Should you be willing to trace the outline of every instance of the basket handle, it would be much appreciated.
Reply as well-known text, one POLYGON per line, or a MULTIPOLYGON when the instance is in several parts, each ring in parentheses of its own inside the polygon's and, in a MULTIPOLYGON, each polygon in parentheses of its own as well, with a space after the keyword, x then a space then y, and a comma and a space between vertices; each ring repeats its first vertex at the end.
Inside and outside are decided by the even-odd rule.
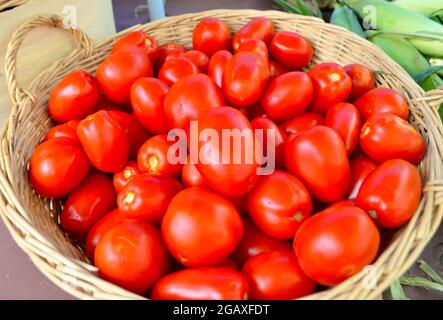
POLYGON ((91 51, 92 47, 92 41, 84 32, 79 29, 73 29, 72 27, 66 28, 61 17, 57 15, 40 15, 20 25, 17 30, 13 33, 7 47, 5 59, 5 75, 11 100, 15 104, 21 103, 26 97, 35 103, 36 99, 35 96, 30 92, 25 89, 21 88, 17 81, 17 59, 18 51, 22 44, 26 35, 35 28, 42 27, 48 27, 62 29, 68 31, 74 36, 76 45, 76 50, 86 50, 91 51))

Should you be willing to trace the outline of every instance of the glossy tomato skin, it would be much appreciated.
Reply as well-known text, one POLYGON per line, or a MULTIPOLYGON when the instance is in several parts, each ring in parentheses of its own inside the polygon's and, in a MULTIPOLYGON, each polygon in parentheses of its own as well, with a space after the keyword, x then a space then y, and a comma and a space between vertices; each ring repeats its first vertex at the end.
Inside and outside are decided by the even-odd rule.
POLYGON ((380 240, 379 232, 369 216, 362 210, 354 206, 341 205, 329 208, 307 219, 298 230, 294 239, 294 250, 303 271, 312 279, 320 284, 329 286, 338 284, 360 271, 374 260, 378 251, 380 240))
POLYGON ((183 164, 179 163, 173 163, 168 160, 168 151, 175 142, 173 141, 168 141, 168 137, 165 133, 164 135, 156 135, 146 141, 139 150, 137 160, 138 165, 141 172, 156 175, 164 174, 173 177, 180 177, 183 164))
POLYGON ((143 126, 150 132, 154 134, 164 134, 168 132, 168 126, 164 109, 164 101, 170 87, 164 82, 155 78, 143 77, 145 78, 140 78, 135 81, 131 88, 131 103, 134 114, 143 126))
POLYGON ((203 20, 197 24, 193 31, 193 48, 200 51, 204 53, 210 58, 216 51, 225 50, 229 51, 231 47, 231 31, 227 23, 219 19, 215 18, 208 18, 203 20))
POLYGON ((325 121, 325 125, 335 130, 342 138, 345 144, 346 152, 349 154, 351 154, 358 143, 362 124, 361 121, 361 117, 359 112, 355 106, 349 103, 339 103, 334 105, 327 110, 325 121))
POLYGON ((279 240, 272 237, 263 232, 248 219, 244 219, 243 222, 244 230, 244 234, 242 238, 238 244, 232 256, 233 260, 239 264, 237 265, 243 266, 246 261, 250 258, 265 252, 280 251, 292 251, 292 247, 288 241, 279 240))
POLYGON ((241 273, 224 267, 205 267, 203 268, 195 268, 183 270, 167 275, 159 280, 153 289, 151 295, 151 299, 156 300, 247 300, 249 292, 249 286, 247 281, 241 273))
POLYGON ((60 221, 64 230, 74 237, 81 240, 85 240, 88 233, 97 222, 114 208, 116 207, 116 193, 113 186, 112 180, 104 174, 96 172, 92 172, 71 192, 65 204, 60 216, 60 221))
POLYGON ((243 236, 243 225, 239 214, 235 207, 227 200, 214 192, 200 187, 191 187, 182 191, 175 196, 170 203, 166 214, 163 219, 161 228, 164 242, 169 250, 180 263, 188 267, 212 266, 222 263, 233 251, 236 245, 243 236))
POLYGON ((262 177, 248 195, 247 200, 247 206, 249 215, 254 222, 262 231, 275 238, 284 240, 293 238, 300 225, 310 214, 312 210, 312 201, 308 191, 302 183, 295 177, 284 171, 277 170, 270 175, 262 177))
POLYGON ((285 67, 291 70, 300 70, 305 67, 311 62, 314 52, 312 45, 306 38, 294 32, 284 31, 280 31, 275 34, 270 44, 270 50, 272 57, 285 67))
POLYGON ((51 139, 41 144, 36 148, 31 156, 29 163, 29 179, 32 186, 36 192, 45 197, 50 198, 57 198, 65 195, 72 191, 85 178, 89 171, 90 167, 90 163, 86 155, 82 149, 79 143, 74 140, 67 138, 51 139))
POLYGON ((183 165, 182 172, 182 177, 181 175, 183 185, 186 187, 197 186, 201 187, 205 187, 206 185, 202 175, 201 174, 198 170, 195 163, 191 162, 190 156, 188 154, 186 164, 183 165))
POLYGON ((138 166, 137 162, 133 161, 128 161, 128 162, 124 168, 120 171, 115 173, 113 179, 113 184, 115 189, 117 193, 121 191, 128 183, 130 180, 141 173, 138 167, 138 166))
POLYGON ((223 74, 225 66, 230 59, 232 58, 232 54, 228 51, 224 50, 220 50, 220 51, 215 52, 212 56, 209 62, 208 69, 208 76, 214 81, 216 85, 220 88, 222 87, 222 82, 223 74))
POLYGON ((182 190, 182 186, 174 179, 165 175, 155 176, 147 174, 140 174, 135 177, 119 192, 117 200, 119 210, 127 217, 130 218, 142 220, 154 224, 160 224, 161 220, 166 212, 168 206, 171 200, 178 192, 182 190))
POLYGON ((133 46, 140 47, 138 48, 142 49, 149 58, 152 65, 154 64, 157 58, 158 54, 158 45, 156 40, 143 31, 133 31, 122 37, 115 43, 112 49, 112 53, 117 51, 124 47, 133 46))
POLYGON ((116 120, 121 127, 124 131, 127 137, 129 144, 129 157, 132 159, 136 159, 138 150, 145 141, 151 136, 141 124, 135 116, 131 114, 125 112, 119 111, 108 111, 109 115, 116 120))
POLYGON ((309 191, 314 199, 324 202, 330 203, 342 200, 348 193, 350 181, 350 171, 348 159, 344 144, 340 136, 333 129, 323 126, 316 126, 298 135, 289 138, 286 143, 285 148, 285 152, 286 166, 289 172, 299 178, 309 191))
MULTIPOLYGON (((265 157, 274 157, 275 168, 284 168, 284 143, 286 139, 286 134, 279 128, 275 122, 268 118, 262 117, 257 117, 251 121, 251 125, 257 134, 257 130, 263 130, 263 141, 261 144, 261 154, 265 157), (268 150, 268 142, 270 146, 275 146, 269 150, 268 150), (270 139, 274 139, 273 143, 270 139)), ((260 164, 265 165, 265 159, 260 158, 260 164)))
POLYGON ((273 60, 270 59, 268 62, 269 66, 270 77, 270 81, 290 71, 286 68, 277 62, 273 60))
POLYGON ((164 82, 170 86, 186 76, 199 73, 198 67, 189 59, 182 55, 178 57, 167 58, 165 62, 162 66, 160 70, 159 69, 158 79, 164 82))
POLYGON ((352 89, 352 83, 351 79, 340 65, 333 63, 322 63, 314 66, 309 70, 308 74, 312 80, 314 88, 314 93, 312 102, 309 109, 314 112, 325 113, 329 107, 337 103, 346 101, 352 89))
POLYGON ((377 168, 377 164, 364 155, 360 155, 350 160, 351 184, 350 182, 351 187, 350 188, 349 199, 354 199, 356 198, 362 184, 371 172, 377 168))
POLYGON ((244 41, 248 39, 256 39, 264 41, 267 46, 271 41, 273 36, 274 28, 272 21, 264 17, 259 17, 253 19, 244 26, 238 31, 235 34, 232 40, 232 46, 235 53, 244 41))
POLYGON ((269 54, 268 49, 265 43, 261 40, 250 38, 252 39, 247 39, 242 42, 239 47, 236 53, 241 52, 252 52, 257 54, 261 56, 266 60, 270 59, 269 58, 269 54))
POLYGON ((296 72, 290 72, 280 76, 269 83, 261 99, 261 103, 269 117, 275 121, 286 121, 302 113, 309 105, 313 96, 313 87, 312 82, 309 76, 302 72, 294 71, 296 72), (297 91, 293 89, 297 87, 297 91))
POLYGON ((73 120, 80 120, 94 112, 100 93, 97 81, 91 74, 81 70, 77 70, 68 74, 56 85, 49 98, 48 107, 49 116, 57 122, 64 123, 73 120))
POLYGON ((102 93, 100 96, 96 106, 95 111, 105 110, 106 111, 117 111, 130 112, 130 105, 126 104, 120 104, 113 102, 106 98, 106 96, 102 93))
POLYGON ((103 217, 92 227, 87 236, 85 244, 85 252, 89 260, 94 264, 94 259, 95 249, 97 245, 105 233, 114 226, 126 220, 127 219, 118 209, 114 209, 103 217))
POLYGON ((186 48, 179 44, 175 43, 167 43, 160 46, 159 47, 158 52, 158 56, 156 61, 155 68, 158 72, 166 60, 169 56, 173 57, 177 57, 181 55, 182 53, 186 52, 186 48))
POLYGON ((108 99, 116 103, 122 104, 126 104, 130 102, 130 90, 133 83, 140 77, 153 77, 153 72, 151 63, 143 50, 134 46, 128 46, 120 49, 101 62, 97 69, 97 79, 100 87, 108 99))
POLYGON ((273 252, 268 252, 257 255, 249 259, 243 267, 242 271, 250 285, 250 296, 251 300, 287 300, 299 298, 314 292, 317 283, 312 280, 302 271, 295 255, 292 251, 275 251, 273 252))
POLYGON ((422 190, 422 184, 420 175, 416 167, 406 161, 399 159, 393 159, 385 162, 369 174, 363 183, 359 191, 356 201, 358 206, 370 214, 377 223, 382 226, 388 228, 395 228, 400 226, 407 222, 415 212, 420 202, 422 190))
POLYGON ((76 132, 77 127, 80 121, 78 120, 71 120, 63 124, 58 125, 50 129, 47 134, 45 138, 45 142, 47 140, 59 138, 63 137, 64 138, 68 138, 75 141, 79 141, 76 132))
MULTIPOLYGON (((198 143, 197 154, 198 158, 197 167, 209 187, 227 197, 237 197, 245 194, 250 190, 257 179, 257 175, 259 151, 258 142, 254 135, 253 129, 249 121, 239 110, 229 107, 222 107, 214 109, 208 110, 199 117, 198 128, 198 137, 204 137, 207 129, 211 129, 213 133, 217 133, 216 139, 206 136, 206 139, 199 139, 198 143), (229 152, 223 151, 222 144, 223 130, 237 129, 245 134, 237 140, 241 140, 240 150, 233 150, 235 145, 231 140, 229 152)), ((191 148, 191 157, 194 151, 191 148)))
POLYGON ((201 51, 197 50, 190 50, 186 52, 181 55, 185 57, 189 60, 196 65, 200 73, 204 73, 206 74, 208 70, 209 59, 207 55, 201 51))
POLYGON ((221 89, 217 87, 215 83, 207 75, 201 74, 197 74, 188 76, 180 80, 171 87, 165 98, 165 111, 168 124, 170 128, 178 128, 188 130, 190 121, 196 120, 202 112, 225 105, 225 101, 221 89))
POLYGON ((399 94, 393 90, 388 88, 374 88, 363 95, 358 99, 354 103, 357 108, 361 114, 363 119, 366 120, 375 114, 380 113, 392 113, 400 117, 405 120, 407 120, 409 116, 409 110, 408 105, 405 99, 399 94))
POLYGON ((259 99, 269 79, 269 69, 268 62, 261 56, 251 52, 239 52, 232 57, 227 63, 224 69, 222 81, 222 86, 225 97, 234 107, 241 108, 245 108, 253 106, 259 99))
POLYGON ((153 225, 138 221, 125 221, 114 226, 105 233, 95 249, 95 263, 99 270, 99 273, 102 278, 135 293, 143 295, 147 294, 148 290, 169 270, 171 263, 170 257, 162 242, 160 233, 153 225))
POLYGON ((130 146, 127 136, 124 129, 120 125, 107 111, 101 110, 89 116, 80 122, 77 128, 77 135, 91 163, 98 169, 105 172, 117 172, 123 169, 128 159, 130 146))
POLYGON ((367 92, 374 88, 375 88, 375 80, 374 73, 370 69, 365 66, 358 64, 351 64, 344 67, 346 72, 350 76, 352 83, 352 89, 349 98, 350 101, 354 101, 360 97, 367 92))
POLYGON ((408 122, 393 114, 382 114, 375 114, 369 118, 363 126, 360 136, 360 145, 362 149, 370 158, 378 163, 382 163, 391 159, 403 159, 408 161, 415 165, 419 163, 423 157, 425 152, 425 145, 423 140, 419 133, 408 122))
POLYGON ((287 136, 296 135, 312 128, 319 125, 324 125, 325 121, 325 117, 319 113, 309 112, 304 112, 291 119, 286 121, 279 126, 285 132, 287 136))

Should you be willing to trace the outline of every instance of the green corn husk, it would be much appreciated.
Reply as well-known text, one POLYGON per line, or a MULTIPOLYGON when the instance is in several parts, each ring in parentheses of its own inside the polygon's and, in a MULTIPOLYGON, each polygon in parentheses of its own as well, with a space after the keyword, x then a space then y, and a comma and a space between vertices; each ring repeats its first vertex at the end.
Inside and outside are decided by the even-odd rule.
POLYGON ((392 3, 396 5, 409 10, 414 11, 426 16, 426 17, 430 17, 434 15, 443 10, 443 1, 439 0, 394 0, 392 3))
POLYGON ((443 25, 425 17, 421 14, 398 6, 389 2, 380 0, 343 0, 344 3, 356 11, 363 20, 369 22, 381 32, 386 33, 390 33, 403 36, 409 40, 419 51, 430 56, 437 57, 443 57, 443 25), (370 21, 371 17, 374 21, 370 21))
MULTIPOLYGON (((443 66, 443 59, 433 58, 432 57, 429 61, 430 65, 433 66, 443 66)), ((437 72, 439 75, 443 76, 443 71, 441 70, 437 72)))
POLYGON ((330 23, 343 27, 351 31, 364 38, 366 38, 366 36, 355 13, 349 7, 337 4, 331 16, 330 23))

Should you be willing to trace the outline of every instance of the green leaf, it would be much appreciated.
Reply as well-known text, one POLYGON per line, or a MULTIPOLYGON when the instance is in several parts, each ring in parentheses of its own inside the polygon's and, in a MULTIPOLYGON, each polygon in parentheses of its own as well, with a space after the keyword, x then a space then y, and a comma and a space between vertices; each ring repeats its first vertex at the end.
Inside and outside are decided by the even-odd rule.
POLYGON ((419 73, 417 74, 413 77, 415 81, 419 84, 423 83, 428 77, 437 72, 441 70, 443 70, 443 65, 439 65, 435 66, 431 66, 423 70, 419 73))
POLYGON ((315 16, 315 15, 309 7, 305 5, 303 1, 299 0, 294 0, 302 15, 309 16, 315 16))
POLYGON ((287 11, 292 13, 301 14, 300 10, 296 7, 289 3, 284 0, 274 0, 274 3, 281 7, 283 9, 287 11))
POLYGON ((429 276, 430 279, 435 282, 443 285, 443 280, 438 274, 435 270, 433 270, 431 266, 425 261, 424 260, 420 260, 418 261, 419 267, 420 269, 429 276))
POLYGON ((439 17, 439 16, 443 15, 443 8, 434 12, 430 15, 431 18, 435 17, 439 17))
POLYGON ((406 277, 404 276, 400 278, 400 283, 404 285, 407 285, 417 287, 423 287, 427 289, 430 289, 438 291, 443 292, 443 285, 438 283, 433 282, 427 279, 420 277, 406 277))
POLYGON ((354 11, 348 7, 340 5, 336 5, 336 6, 332 14, 330 22, 333 24, 341 26, 351 31, 364 38, 367 38, 362 28, 354 11))
POLYGON ((393 300, 409 300, 409 299, 405 294, 399 280, 395 280, 391 285, 390 289, 391 295, 393 300))

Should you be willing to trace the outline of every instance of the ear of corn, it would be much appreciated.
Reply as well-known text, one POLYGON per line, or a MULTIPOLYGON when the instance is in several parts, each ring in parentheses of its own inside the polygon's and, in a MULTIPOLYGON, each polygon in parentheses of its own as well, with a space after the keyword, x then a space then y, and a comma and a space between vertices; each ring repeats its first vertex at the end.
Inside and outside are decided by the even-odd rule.
POLYGON ((443 1, 439 0, 396 0, 392 2, 392 3, 403 8, 420 13, 428 17, 429 17, 443 9, 443 1))
POLYGON ((331 17, 330 22, 336 25, 341 26, 351 31, 364 38, 367 38, 356 15, 349 7, 341 5, 336 5, 331 17))
POLYGON ((365 22, 384 32, 389 32, 404 36, 420 51, 425 54, 435 57, 443 57, 443 25, 425 17, 421 14, 398 6, 389 2, 378 0, 344 0, 342 1, 356 11, 365 22))

